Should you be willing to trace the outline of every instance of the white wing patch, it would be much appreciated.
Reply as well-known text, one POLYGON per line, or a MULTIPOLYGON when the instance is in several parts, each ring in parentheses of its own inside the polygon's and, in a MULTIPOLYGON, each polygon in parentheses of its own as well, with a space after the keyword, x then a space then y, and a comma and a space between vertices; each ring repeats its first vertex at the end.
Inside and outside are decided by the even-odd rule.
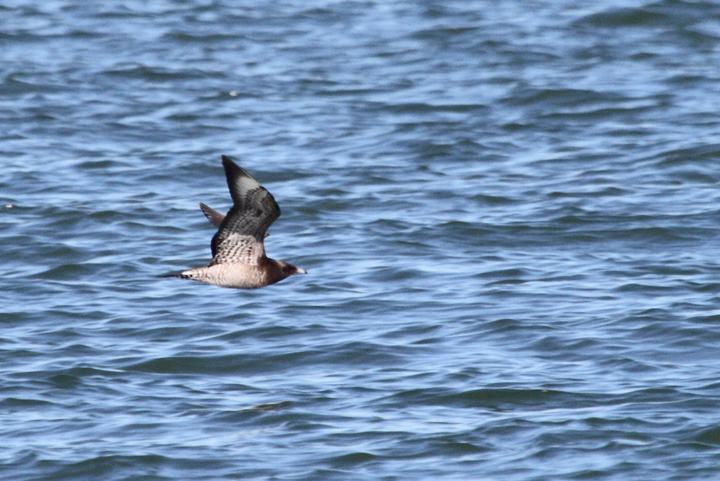
POLYGON ((237 192, 242 195, 261 186, 256 180, 251 177, 247 176, 239 176, 234 179, 236 193, 237 192))
POLYGON ((223 241, 218 248, 215 256, 212 260, 209 265, 224 264, 241 263, 253 265, 259 265, 260 261, 265 255, 264 246, 262 242, 258 242, 254 237, 249 235, 231 234, 228 238, 223 241))

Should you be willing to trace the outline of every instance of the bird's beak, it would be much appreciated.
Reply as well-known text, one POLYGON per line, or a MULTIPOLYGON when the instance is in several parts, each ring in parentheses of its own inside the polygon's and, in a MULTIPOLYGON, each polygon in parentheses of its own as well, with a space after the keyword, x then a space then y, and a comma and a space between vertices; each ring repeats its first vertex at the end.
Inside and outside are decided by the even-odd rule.
POLYGON ((307 271, 305 269, 297 268, 297 272, 295 273, 306 274, 307 274, 307 271))

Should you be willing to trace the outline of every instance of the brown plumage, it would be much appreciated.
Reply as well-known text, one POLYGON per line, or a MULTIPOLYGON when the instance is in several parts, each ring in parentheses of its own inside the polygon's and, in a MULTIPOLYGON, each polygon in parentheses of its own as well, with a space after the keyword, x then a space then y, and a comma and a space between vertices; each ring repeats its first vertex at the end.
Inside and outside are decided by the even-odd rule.
POLYGON ((248 173, 226 156, 221 156, 231 196, 233 200, 233 206, 226 216, 200 202, 200 208, 212 224, 218 229, 211 242, 212 260, 207 267, 196 268, 164 276, 185 278, 224 287, 252 289, 273 284, 291 275, 299 273, 305 274, 306 271, 285 262, 268 258, 265 253, 264 242, 269 227, 281 214, 280 209, 272 195, 248 173))

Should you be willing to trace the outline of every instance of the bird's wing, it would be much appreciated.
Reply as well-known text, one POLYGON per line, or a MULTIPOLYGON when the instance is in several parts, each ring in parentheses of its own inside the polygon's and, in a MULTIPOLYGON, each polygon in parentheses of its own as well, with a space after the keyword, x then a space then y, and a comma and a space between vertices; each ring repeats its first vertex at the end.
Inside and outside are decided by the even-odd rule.
POLYGON ((263 243, 257 241, 253 236, 234 233, 229 236, 218 246, 217 251, 209 265, 240 263, 252 265, 261 265, 266 258, 263 243))
POLYGON ((207 218, 210 223, 217 228, 219 228, 222 222, 225 217, 225 215, 218 211, 208 206, 201 202, 200 207, 202 211, 207 218))
MULTIPOLYGON (((208 206, 201 202, 200 207, 202 211, 205 215, 210 223, 218 229, 226 215, 208 206)), ((265 232, 264 237, 268 237, 270 232, 265 232)))
POLYGON ((226 156, 222 156, 222 161, 225 171, 228 185, 234 205, 222 221, 217 232, 213 237, 211 245, 213 257, 215 257, 224 241, 234 234, 238 234, 242 236, 251 236, 262 245, 264 237, 268 228, 281 214, 280 208, 271 194, 249 174, 226 156))

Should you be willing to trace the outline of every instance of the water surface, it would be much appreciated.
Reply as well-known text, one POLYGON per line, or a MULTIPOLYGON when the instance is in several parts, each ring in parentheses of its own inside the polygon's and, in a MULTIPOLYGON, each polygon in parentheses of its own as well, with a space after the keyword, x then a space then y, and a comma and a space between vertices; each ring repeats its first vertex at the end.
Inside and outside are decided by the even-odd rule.
POLYGON ((720 8, 713 2, 520 2, 228 2, 190 1, 89 3, 69 0, 0 2, 0 254, 4 274, 0 277, 0 473, 5 480, 175 480, 180 479, 413 480, 693 480, 714 478, 720 461, 720 263, 717 256, 720 233, 720 121, 720 8), (283 211, 266 242, 267 253, 310 271, 257 292, 224 289, 156 275, 209 262, 213 229, 197 207, 200 201, 224 211, 230 203, 219 155, 230 155, 273 193, 283 211))

